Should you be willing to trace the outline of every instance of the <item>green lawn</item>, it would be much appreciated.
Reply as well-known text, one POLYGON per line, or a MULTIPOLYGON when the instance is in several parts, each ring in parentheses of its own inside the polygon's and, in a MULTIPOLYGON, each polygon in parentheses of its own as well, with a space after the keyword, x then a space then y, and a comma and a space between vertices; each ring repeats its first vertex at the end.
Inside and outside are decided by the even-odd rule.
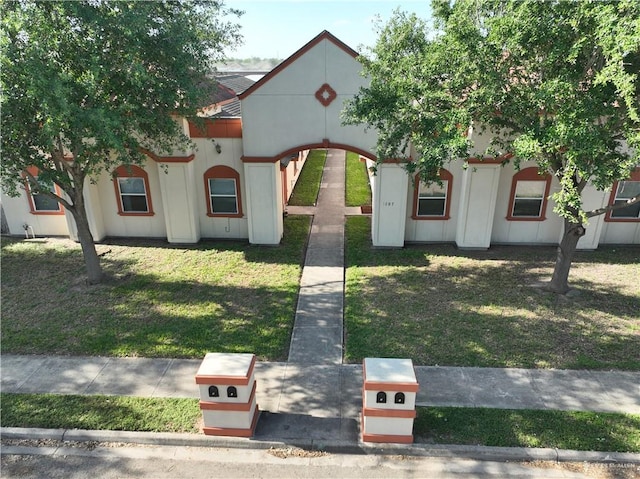
POLYGON ((360 156, 356 153, 350 152, 346 152, 345 179, 345 206, 354 206, 371 205, 371 193, 366 163, 360 161, 360 156))
POLYGON ((318 197, 320 185, 322 179, 324 166, 325 165, 327 150, 311 150, 304 164, 297 182, 287 204, 294 206, 315 206, 318 197))
POLYGON ((423 245, 394 250, 371 249, 369 217, 356 217, 347 219, 345 318, 346 340, 346 360, 359 363, 364 357, 406 357, 421 365, 452 365, 456 366, 640 370, 640 247, 604 247, 594 252, 577 252, 569 279, 579 294, 571 297, 557 296, 532 286, 551 276, 556 252, 552 247, 493 247, 487 251, 460 251, 449 245, 423 245))
POLYGON ((28 241, 2 238, 2 353, 138 356, 149 357, 201 357, 208 351, 231 352, 253 352, 263 360, 286 360, 294 317, 301 270, 310 223, 310 217, 286 217, 284 240, 279 247, 250 246, 245 242, 205 242, 192 246, 173 246, 161 241, 115 241, 97 246, 103 266, 110 279, 102 285, 87 287, 84 282, 84 265, 79 246, 68 240, 53 239, 28 241))
POLYGON ((507 447, 555 448, 574 450, 624 452, 640 452, 640 415, 565 411, 516 410, 442 407, 428 408, 420 407, 414 425, 414 433, 417 442, 427 442, 441 444, 456 444, 507 447))
MULTIPOLYGON (((371 249, 368 217, 355 217, 347 222, 345 317, 347 362, 359 362, 365 357, 409 357, 418 365, 441 365, 544 368, 640 370, 640 282, 640 247, 602 248, 595 252, 578 252, 570 277, 580 294, 568 298, 549 294, 531 285, 550 276, 556 249, 543 247, 494 247, 488 251, 462 252, 449 245, 424 245, 395 250, 371 249)), ((189 247, 172 246, 163 241, 115 241, 97 246, 110 281, 92 288, 84 284, 84 265, 78 245, 66 240, 25 240, 2 238, 2 353, 96 355, 201 358, 207 351, 253 352, 263 360, 286 360, 294 316, 302 262, 310 218, 293 216, 286 218, 284 241, 279 247, 256 247, 243 242, 206 242, 189 247)))
POLYGON ((183 398, 148 398, 117 396, 96 396, 37 394, 15 394, 1 393, 2 412, 1 423, 3 427, 25 427, 100 430, 113 430, 163 432, 180 432, 197 433, 201 414, 197 399, 183 398))
MULTIPOLYGON (((640 415, 584 412, 483 409, 478 408, 420 407, 414 425, 415 443, 460 444, 507 447, 537 447, 585 450, 627 452, 640 452, 640 415)), ((0 397, 2 405, 1 426, 6 427, 74 428, 83 429, 198 433, 201 416, 197 399, 182 399, 36 394, 16 394, 2 393, 0 397)))

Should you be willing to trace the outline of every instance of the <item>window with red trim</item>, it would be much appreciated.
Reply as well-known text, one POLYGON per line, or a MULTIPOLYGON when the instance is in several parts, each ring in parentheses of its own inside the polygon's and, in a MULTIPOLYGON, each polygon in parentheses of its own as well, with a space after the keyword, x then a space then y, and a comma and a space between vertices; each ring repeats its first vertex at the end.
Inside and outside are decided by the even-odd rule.
POLYGON ((412 218, 419 220, 446 220, 450 219, 450 213, 451 191, 453 180, 452 174, 447 169, 441 169, 439 173, 439 182, 434 182, 427 184, 421 181, 419 175, 416 175, 415 180, 413 208, 412 218))
POLYGON ((213 217, 243 217, 242 204, 239 185, 240 185, 240 178, 237 171, 227 166, 218 165, 208 169, 204 174, 205 190, 207 205, 207 215, 213 217))
POLYGON ((551 175, 540 175, 537 167, 530 167, 520 171, 513 176, 508 211, 507 220, 516 221, 544 221, 546 218, 546 212, 547 202, 551 181, 551 175))
MULTIPOLYGON (((630 199, 640 194, 640 167, 633 172, 628 180, 620 181, 614 183, 609 201, 609 205, 613 205, 624 204, 630 199)), ((609 210, 606 214, 605 221, 618 222, 636 222, 640 221, 640 201, 629 206, 618 208, 614 210, 609 210)))
MULTIPOLYGON (((27 197, 31 214, 44 215, 63 215, 64 211, 61 204, 56 199, 44 194, 31 192, 32 190, 28 179, 25 179, 25 189, 27 193, 27 197)), ((59 196, 61 195, 61 189, 55 184, 51 184, 48 188, 50 191, 59 196)), ((39 170, 35 167, 30 167, 28 170, 31 175, 38 181, 38 176, 39 170)))
POLYGON ((118 214, 124 216, 154 216, 149 187, 148 173, 138 166, 132 165, 124 165, 116 168, 113 180, 118 208, 118 214))

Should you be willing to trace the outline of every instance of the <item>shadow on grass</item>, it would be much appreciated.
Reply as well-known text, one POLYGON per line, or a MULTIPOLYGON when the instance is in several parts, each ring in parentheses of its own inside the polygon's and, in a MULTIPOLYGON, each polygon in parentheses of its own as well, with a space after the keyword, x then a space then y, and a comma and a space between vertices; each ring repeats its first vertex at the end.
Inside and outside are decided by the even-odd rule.
POLYGON ((640 369, 638 315, 640 308, 640 293, 637 288, 637 275, 633 271, 636 248, 615 249, 626 277, 604 279, 605 274, 598 269, 603 265, 610 268, 611 253, 604 251, 589 263, 587 253, 582 254, 580 268, 593 268, 592 276, 582 272, 571 279, 578 292, 570 298, 545 292, 538 285, 549 278, 553 267, 553 248, 498 247, 485 252, 461 252, 449 245, 423 245, 397 250, 375 250, 368 245, 368 218, 353 218, 348 225, 345 325, 346 329, 346 357, 351 362, 370 356, 410 357, 416 364, 435 365, 514 367, 602 368, 640 369))
MULTIPOLYGON (((510 261, 527 265, 528 267, 537 266, 553 267, 556 261, 557 247, 541 245, 496 245, 487 250, 461 250, 451 243, 409 243, 403 248, 392 249, 376 248, 372 247, 370 228, 371 218, 364 216, 348 218, 347 225, 346 244, 348 264, 352 266, 367 266, 389 262, 405 261, 409 263, 413 261, 428 261, 429 256, 435 254, 441 256, 475 259, 489 262, 494 261, 510 261)), ((640 245, 602 245, 595 251, 576 251, 572 265, 593 264, 640 265, 640 245)))
POLYGON ((310 221, 308 217, 287 218, 290 235, 280 247, 256 247, 230 242, 177 247, 158 241, 119 240, 99 245, 98 251, 108 280, 97 286, 86 286, 83 257, 78 247, 68 241, 50 242, 45 247, 24 241, 3 242, 2 254, 3 270, 2 292, 3 302, 3 352, 21 354, 56 354, 167 357, 202 357, 207 351, 236 352, 254 352, 260 359, 281 360, 286 358, 294 318, 301 268, 310 221))
POLYGON ((168 243, 165 239, 131 238, 123 238, 109 237, 100 242, 100 245, 109 246, 119 246, 143 248, 152 248, 183 251, 232 251, 241 252, 247 261, 259 263, 302 264, 304 260, 304 256, 312 218, 304 215, 290 215, 284 219, 284 233, 280 244, 270 246, 253 245, 243 239, 231 239, 225 240, 204 238, 195 244, 176 244, 168 243))
POLYGON ((297 288, 295 284, 282 288, 225 286, 187 282, 159 282, 157 277, 139 274, 130 276, 117 285, 109 284, 102 285, 85 294, 81 291, 66 291, 63 301, 38 309, 39 304, 24 299, 22 309, 7 302, 3 305, 3 352, 19 354, 44 354, 101 355, 156 357, 201 357, 208 351, 231 352, 254 352, 261 359, 280 360, 286 358, 295 310, 297 288), (35 309, 39 310, 35 316, 30 312, 35 309))
POLYGON ((287 203, 292 206, 315 206, 318 196, 327 154, 327 150, 323 149, 311 150, 303 166, 293 191, 287 203))

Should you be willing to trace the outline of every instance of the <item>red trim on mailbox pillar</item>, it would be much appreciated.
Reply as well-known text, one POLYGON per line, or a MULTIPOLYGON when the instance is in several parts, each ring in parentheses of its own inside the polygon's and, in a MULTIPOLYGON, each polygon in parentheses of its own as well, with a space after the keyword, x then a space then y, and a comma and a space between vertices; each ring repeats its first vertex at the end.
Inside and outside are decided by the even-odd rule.
POLYGON ((254 370, 256 359, 254 356, 248 369, 246 376, 235 376, 213 375, 196 375, 195 380, 196 384, 231 385, 236 385, 247 386, 254 370))
POLYGON ((206 435, 224 436, 247 437, 252 437, 254 434, 260 412, 258 407, 256 404, 256 409, 254 415, 251 425, 250 429, 227 428, 217 427, 203 427, 203 433, 206 435))

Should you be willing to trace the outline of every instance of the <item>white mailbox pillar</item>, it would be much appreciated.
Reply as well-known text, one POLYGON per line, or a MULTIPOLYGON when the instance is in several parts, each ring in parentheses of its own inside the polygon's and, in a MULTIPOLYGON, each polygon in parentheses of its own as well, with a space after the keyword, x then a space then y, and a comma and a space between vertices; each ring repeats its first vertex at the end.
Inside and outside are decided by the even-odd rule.
POLYGON ((203 432, 207 435, 247 437, 253 436, 259 415, 259 410, 256 401, 256 383, 254 374, 255 360, 255 354, 213 353, 207 353, 195 377, 196 381, 200 388, 200 407, 203 415, 204 425, 203 432))
POLYGON ((416 395, 419 387, 411 359, 365 358, 363 364, 363 409, 361 421, 362 435, 362 440, 366 442, 407 443, 413 443, 413 422, 416 415, 415 407, 416 395))

